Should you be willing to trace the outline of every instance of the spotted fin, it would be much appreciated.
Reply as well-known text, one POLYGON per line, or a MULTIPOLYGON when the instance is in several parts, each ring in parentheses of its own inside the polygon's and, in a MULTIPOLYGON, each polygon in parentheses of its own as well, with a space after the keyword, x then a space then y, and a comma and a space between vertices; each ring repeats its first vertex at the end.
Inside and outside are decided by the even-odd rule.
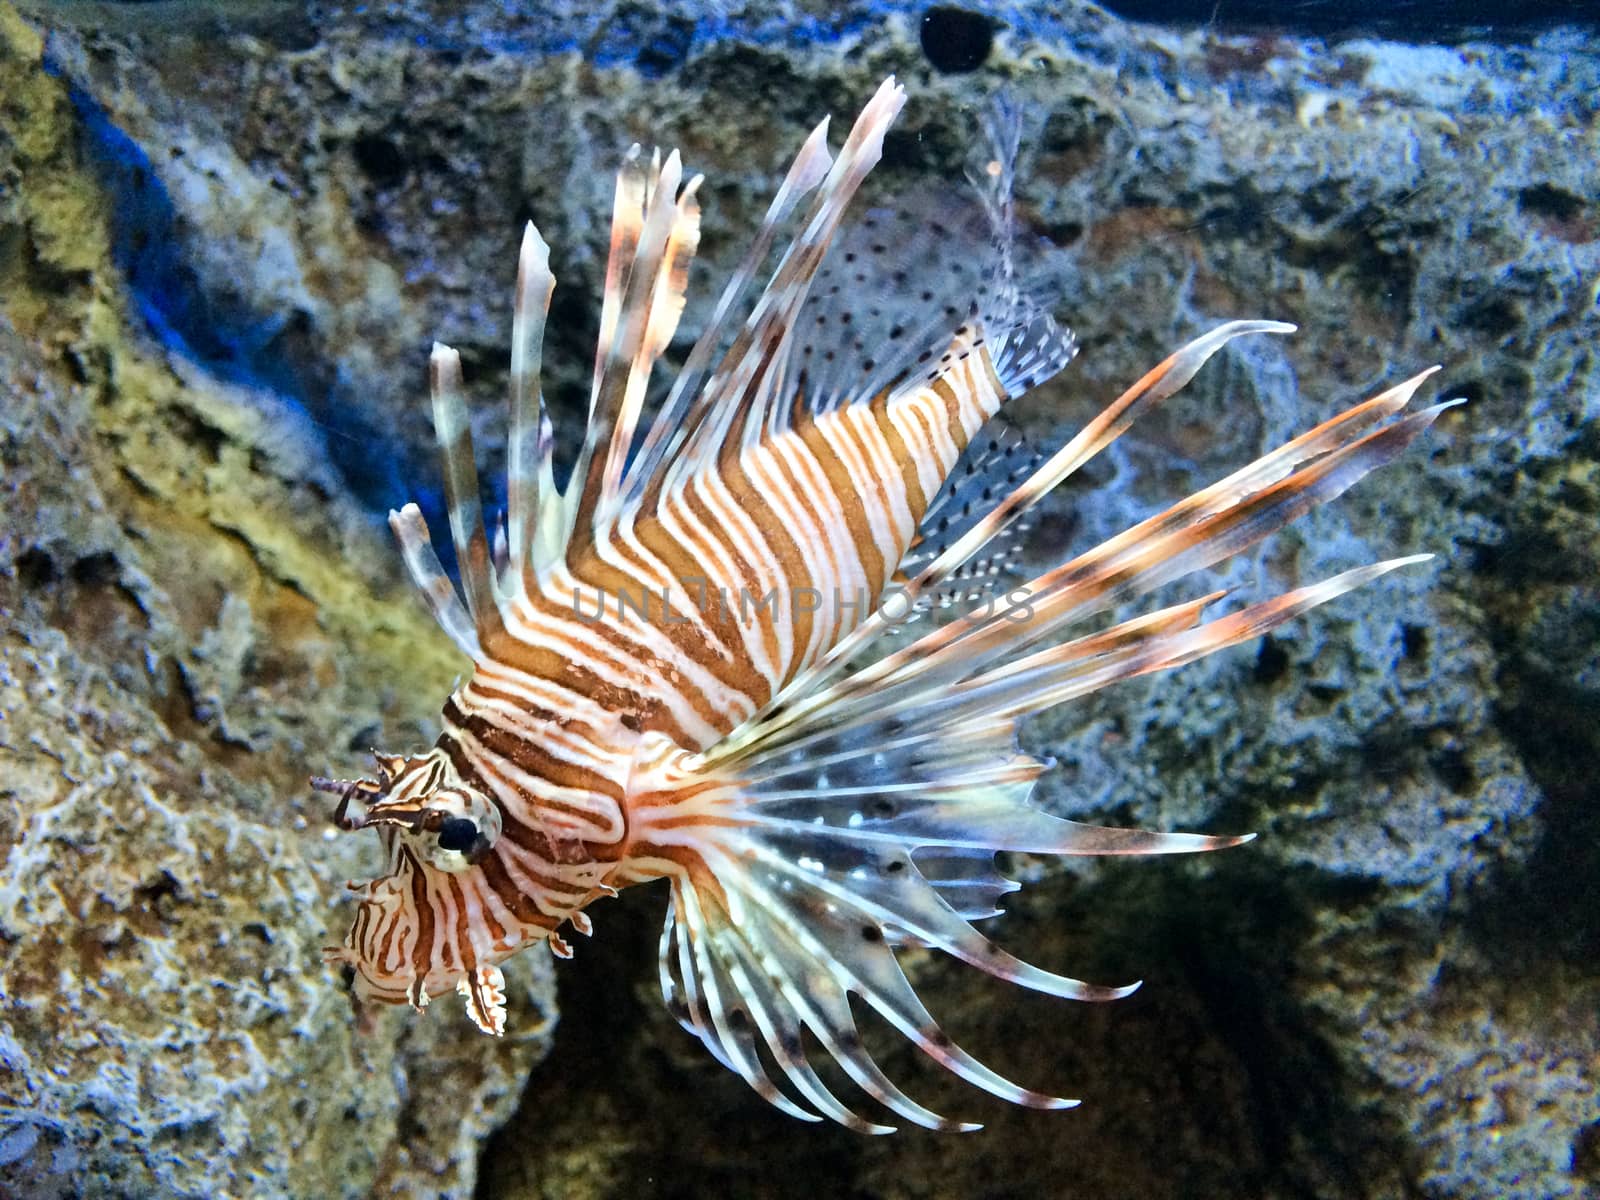
MULTIPOLYGON (((914 579, 986 516, 996 504, 1035 472, 1043 458, 1016 430, 996 420, 968 448, 925 513, 916 539, 899 566, 901 580, 914 579)), ((990 539, 981 550, 934 587, 922 593, 915 607, 936 610, 980 603, 987 596, 1006 593, 1014 585, 1024 582, 1019 558, 1033 522, 1025 516, 990 539)))

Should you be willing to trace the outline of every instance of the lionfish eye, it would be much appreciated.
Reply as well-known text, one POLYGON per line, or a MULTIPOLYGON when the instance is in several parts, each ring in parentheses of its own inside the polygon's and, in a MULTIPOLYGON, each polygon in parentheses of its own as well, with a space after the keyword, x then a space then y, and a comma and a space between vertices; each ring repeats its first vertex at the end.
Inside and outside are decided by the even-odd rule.
POLYGON ((446 818, 439 829, 437 836, 438 845, 443 850, 464 853, 468 853, 473 847, 478 838, 478 828, 471 819, 457 817, 446 818))

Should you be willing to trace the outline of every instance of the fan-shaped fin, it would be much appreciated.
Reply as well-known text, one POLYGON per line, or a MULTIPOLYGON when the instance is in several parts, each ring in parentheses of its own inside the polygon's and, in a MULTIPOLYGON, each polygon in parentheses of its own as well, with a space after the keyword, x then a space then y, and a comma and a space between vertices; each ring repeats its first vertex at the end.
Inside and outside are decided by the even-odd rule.
POLYGON ((687 357, 655 422, 642 440, 638 454, 626 473, 624 487, 627 501, 639 502, 648 483, 659 479, 661 464, 679 447, 689 431, 698 426, 711 401, 703 387, 711 358, 727 339, 730 318, 768 254, 779 229, 801 199, 821 182, 833 164, 825 141, 829 122, 826 118, 811 132, 774 198, 749 250, 728 282, 702 334, 687 357))
MULTIPOLYGON (((1139 985, 1107 987, 1042 970, 1000 949, 974 927, 1014 885, 993 869, 992 855, 1005 849, 1040 854, 1150 854, 1217 849, 1249 839, 1093 827, 1049 816, 1027 802, 1041 764, 1014 751, 1019 717, 1082 690, 1188 661, 1259 633, 1416 558, 1368 566, 1204 624, 1195 623, 1204 600, 1174 607, 978 676, 943 694, 910 699, 840 721, 820 713, 813 727, 782 730, 716 767, 678 751, 671 764, 710 785, 685 788, 697 798, 693 813, 667 805, 637 809, 635 836, 641 844, 671 846, 673 909, 663 940, 662 987, 685 1025, 772 1102, 790 1112, 794 1103, 768 1077, 754 1048, 757 1035, 811 1110, 868 1133, 883 1130, 838 1102, 804 1062, 802 1035, 807 1029, 860 1087, 902 1116, 936 1128, 950 1124, 903 1095, 864 1054, 847 999, 853 992, 942 1066, 999 1097, 1040 1108, 1073 1104, 1018 1086, 970 1057, 943 1034, 916 997, 894 955, 902 944, 933 947, 1001 979, 1051 995, 1094 1001, 1120 998, 1139 985)), ((646 769, 634 784, 645 794, 672 795, 673 785, 653 786, 646 769)))
POLYGON ((976 1129, 947 1119, 906 1096, 866 1054, 848 999, 853 993, 947 1070, 1002 1098, 1035 1107, 1058 1108, 1075 1104, 1018 1085, 980 1063, 947 1038, 918 999, 896 960, 894 946, 906 929, 1012 982, 1087 999, 1113 998, 1128 989, 1096 989, 1022 964, 981 937, 942 897, 914 864, 904 843, 886 846, 754 823, 697 844, 698 866, 673 877, 673 904, 663 933, 661 974, 664 996, 683 1024, 770 1101, 789 1112, 796 1105, 773 1085, 754 1052, 756 1036, 810 1110, 863 1132, 888 1132, 889 1128, 863 1119, 833 1096, 805 1060, 804 1035, 807 1031, 861 1089, 897 1114, 927 1128, 976 1129))
POLYGON ((745 429, 764 427, 769 406, 779 401, 787 355, 800 310, 811 293, 811 285, 845 213, 846 207, 881 155, 884 135, 905 102, 904 90, 891 77, 879 88, 857 119, 819 188, 800 232, 786 252, 759 300, 718 366, 704 384, 703 415, 696 421, 671 470, 680 477, 712 466, 723 455, 742 445, 745 429))
MULTIPOLYGON (((944 552, 1035 471, 1042 459, 1017 430, 996 420, 971 443, 926 510, 916 540, 899 566, 902 573, 912 578, 944 552)), ((993 539, 984 549, 993 551, 993 539)))

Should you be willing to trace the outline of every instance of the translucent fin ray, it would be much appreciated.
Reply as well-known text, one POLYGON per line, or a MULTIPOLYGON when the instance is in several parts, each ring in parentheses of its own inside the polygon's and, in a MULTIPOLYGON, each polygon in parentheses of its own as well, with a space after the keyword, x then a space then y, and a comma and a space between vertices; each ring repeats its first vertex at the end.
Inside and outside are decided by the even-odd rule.
POLYGON ((464 654, 476 662, 483 654, 471 616, 434 552, 424 518, 416 504, 407 504, 402 509, 389 512, 389 524, 401 548, 403 560, 414 583, 438 624, 464 654))
POLYGON ((437 342, 429 359, 435 433, 443 460, 449 520, 468 609, 480 635, 499 626, 499 616, 492 577, 491 551, 483 519, 471 428, 465 403, 459 353, 437 342))
POLYGON ((882 871, 884 856, 875 848, 822 868, 797 865, 789 848, 753 828, 708 853, 706 862, 720 882, 715 890, 701 889, 684 879, 674 879, 674 901, 662 939, 662 979, 665 998, 686 1026, 772 1102, 787 1112, 792 1104, 757 1067, 750 1044, 756 1031, 784 1076, 818 1113, 861 1132, 889 1133, 890 1127, 866 1120, 832 1095, 805 1060, 803 1035, 807 1030, 865 1093, 901 1117, 928 1128, 970 1130, 978 1126, 950 1120, 909 1098, 866 1053, 848 999, 854 993, 932 1059, 969 1082, 1011 1102, 1046 1108, 1068 1107, 1075 1103, 1022 1087, 980 1063, 945 1036, 907 982, 892 949, 904 922, 976 956, 987 955, 995 973, 1030 986, 1047 981, 1058 995, 1069 981, 1024 967, 980 938, 905 858, 888 857, 895 886, 877 905, 863 898, 859 886, 838 883, 843 872, 882 871), (734 987, 740 1007, 726 1007, 724 981, 734 987), (738 856, 738 870, 723 854, 738 856))
POLYGON ((647 174, 640 168, 638 154, 632 154, 618 175, 612 239, 588 424, 568 491, 572 516, 568 560, 594 543, 596 522, 603 522, 611 507, 632 442, 654 362, 669 341, 682 310, 688 266, 699 240, 699 208, 693 196, 701 181, 698 176, 683 185, 681 160, 675 150, 663 162, 656 158, 647 174))
POLYGON ((555 499, 551 463, 551 440, 541 392, 542 353, 545 324, 555 282, 549 263, 549 249, 531 221, 526 225, 519 255, 513 318, 510 376, 512 426, 508 446, 508 495, 506 572, 513 587, 526 592, 537 587, 538 568, 537 534, 542 502, 555 499))
POLYGON ((679 446, 689 430, 698 426, 709 404, 708 392, 702 389, 711 357, 723 340, 732 309, 740 302, 769 251, 778 229, 800 201, 822 181, 833 164, 825 142, 829 121, 825 118, 810 134, 776 194, 749 250, 730 278, 706 326, 678 374, 661 411, 642 442, 637 457, 627 473, 623 489, 626 499, 638 502, 648 481, 657 478, 660 464, 679 446))
POLYGON ((884 135, 905 102, 904 90, 892 79, 886 80, 863 109, 819 187, 801 229, 779 263, 769 283, 722 360, 705 382, 702 413, 668 471, 678 478, 710 466, 739 443, 745 428, 763 425, 768 406, 778 401, 777 386, 796 315, 810 293, 810 286, 852 197, 881 155, 884 135))

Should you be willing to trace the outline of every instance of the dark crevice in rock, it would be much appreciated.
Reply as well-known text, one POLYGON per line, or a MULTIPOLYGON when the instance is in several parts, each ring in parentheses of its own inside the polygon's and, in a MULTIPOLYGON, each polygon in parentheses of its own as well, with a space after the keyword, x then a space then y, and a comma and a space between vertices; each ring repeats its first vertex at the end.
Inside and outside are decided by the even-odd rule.
POLYGON ((1248 180, 1240 180, 1225 188, 1208 189, 1208 196, 1198 204, 1197 222, 1208 236, 1231 240, 1255 238, 1270 227, 1270 208, 1268 199, 1248 180))
MULTIPOLYGON (((1364 208, 1354 212, 1316 241, 1290 237, 1283 242, 1282 255, 1287 264, 1333 278, 1346 277, 1356 291, 1371 301, 1378 303, 1384 312, 1401 319, 1410 312, 1416 277, 1416 265, 1407 247, 1413 239, 1390 230, 1393 214, 1364 208)), ((1239 194, 1248 198, 1249 189, 1240 184, 1239 194)))
POLYGON ((1416 663, 1425 663, 1428 650, 1428 632, 1425 626, 1404 622, 1401 627, 1401 638, 1402 654, 1406 660, 1416 663))
POLYGON ((760 106, 761 111, 791 122, 798 128, 808 128, 816 122, 814 83, 798 71, 793 57, 780 51, 738 42, 708 45, 684 66, 678 76, 686 86, 702 89, 709 97, 726 102, 760 106))
POLYGON ((1519 305, 1505 295, 1487 294, 1470 300, 1458 309, 1454 317, 1454 323, 1462 328, 1495 340, 1508 338, 1526 325, 1526 317, 1519 305))
MULTIPOLYGON (((1600 695, 1515 654, 1504 666, 1500 680, 1506 699, 1497 712, 1497 725, 1521 754, 1525 766, 1546 796, 1539 812, 1543 826, 1538 842, 1524 862, 1507 868, 1485 886, 1469 926, 1482 950, 1496 963, 1526 965, 1550 959, 1591 970, 1600 957, 1600 910, 1595 903, 1595 881, 1600 879, 1600 786, 1596 783, 1595 763, 1600 760, 1600 695)), ((1600 608, 1598 604, 1589 615, 1600 643, 1600 608)))
POLYGON ((1085 98, 1077 98, 1048 116, 1039 132, 1037 143, 1032 149, 1029 168, 1032 175, 1062 186, 1090 169, 1101 157, 1115 124, 1114 118, 1102 108, 1085 98))
POLYGON ((176 906, 184 900, 182 887, 171 873, 163 870, 146 882, 135 888, 132 895, 132 923, 144 937, 165 936, 169 925, 177 919, 176 906))
POLYGON ((1289 656, 1280 643, 1269 634, 1260 639, 1254 666, 1251 673, 1253 681, 1262 685, 1269 685, 1279 682, 1287 675, 1290 664, 1289 656))
POLYGON ((1521 189, 1518 193, 1518 206, 1524 212, 1562 222, 1570 221, 1581 215, 1588 207, 1583 199, 1552 184, 1543 183, 1521 189))
POLYGON ((83 555, 76 559, 69 570, 70 579, 79 586, 100 587, 115 583, 120 577, 120 566, 115 555, 107 550, 83 555))
POLYGON ((937 71, 947 74, 969 73, 980 68, 988 58, 993 46, 995 23, 981 12, 953 6, 940 5, 929 9, 923 16, 920 27, 920 45, 929 62, 937 71))
POLYGON ((38 546, 33 546, 19 554, 14 561, 14 568, 20 581, 24 587, 31 590, 47 587, 60 576, 54 559, 48 551, 38 546))
POLYGON ((357 166, 372 182, 375 187, 382 189, 394 187, 404 180, 410 168, 406 156, 391 135, 386 133, 368 132, 358 136, 351 143, 351 155, 357 166))
POLYGON ((667 13, 655 14, 659 23, 639 38, 641 45, 633 60, 642 76, 649 79, 659 78, 682 67, 688 57, 694 42, 695 23, 691 20, 667 13))
MULTIPOLYGON (((1360 924, 1385 889, 1378 879, 1291 868, 1240 848, 1206 860, 1209 872, 1151 861, 1106 863, 1089 886, 1061 879, 1025 893, 1012 905, 1017 914, 996 931, 1033 961, 1068 965, 1062 941, 1072 943, 1069 974, 1102 982, 1121 982, 1132 968, 1146 979, 1143 988, 1128 1000, 1092 1009, 1095 1030, 1117 1058, 1117 1104, 1148 1093, 1161 1095, 1160 1104, 1181 1107, 1204 1146, 1170 1144, 1158 1178, 1186 1180, 1191 1194, 1346 1196, 1412 1195, 1417 1169, 1405 1129, 1391 1115, 1357 1100, 1375 1082, 1357 1078, 1324 1029, 1318 1028, 1297 989, 1324 951, 1307 948, 1331 912, 1360 924)), ((1057 1018, 1082 1023, 1075 1005, 1057 1018)), ((1127 1111, 1116 1125, 1143 1119, 1137 1111, 1127 1111)), ((1112 1053, 1091 1043, 1085 1054, 1112 1053)))
POLYGON ((1299 1000, 1288 991, 1295 963, 1313 926, 1312 912, 1321 907, 1362 908, 1371 903, 1378 884, 1358 878, 1285 877, 1241 858, 1241 866, 1224 868, 1228 883, 1223 904, 1206 905, 1205 898, 1223 895, 1221 888, 1198 889, 1200 904, 1170 896, 1164 938, 1207 1011, 1208 1025, 1236 1056, 1246 1081, 1246 1117, 1253 1128, 1265 1169, 1259 1194, 1311 1194, 1334 1184, 1339 1195, 1362 1196, 1370 1180, 1405 1158, 1405 1130, 1387 1127, 1349 1100, 1356 1091, 1338 1054, 1309 1022, 1299 1000))
POLYGON ((1593 588, 1600 569, 1589 512, 1596 499, 1584 465, 1600 460, 1600 427, 1576 424, 1558 460, 1516 459, 1503 474, 1503 494, 1513 507, 1499 515, 1502 531, 1496 542, 1472 545, 1471 565, 1479 581, 1477 600, 1487 615, 1486 632, 1497 661, 1495 725, 1520 756, 1524 767, 1543 793, 1538 841, 1525 858, 1479 881, 1467 929, 1489 960, 1512 972, 1558 963, 1590 971, 1600 958, 1600 909, 1594 904, 1594 881, 1600 878, 1600 790, 1594 767, 1600 759, 1600 692, 1588 667, 1600 654, 1600 593, 1593 588), (1547 467, 1559 464, 1563 486, 1560 491, 1540 482, 1547 467))
POLYGON ((1600 1184, 1600 1120, 1583 1127, 1572 1147, 1571 1172, 1574 1176, 1589 1183, 1600 1184))
POLYGON ((1459 747, 1448 747, 1431 755, 1428 761, 1436 777, 1455 794, 1469 795, 1477 783, 1477 777, 1464 750, 1459 747))
MULTIPOLYGON (((1540 584, 1573 584, 1592 580, 1593 557, 1572 553, 1569 543, 1546 523, 1529 519, 1506 527, 1498 540, 1492 543, 1463 541, 1470 554, 1468 561, 1472 570, 1490 578, 1496 587, 1526 590, 1540 584)), ((1508 476, 1504 484, 1510 489, 1516 485, 1508 476)), ((1506 630, 1508 637, 1516 637, 1515 630, 1506 630)))

